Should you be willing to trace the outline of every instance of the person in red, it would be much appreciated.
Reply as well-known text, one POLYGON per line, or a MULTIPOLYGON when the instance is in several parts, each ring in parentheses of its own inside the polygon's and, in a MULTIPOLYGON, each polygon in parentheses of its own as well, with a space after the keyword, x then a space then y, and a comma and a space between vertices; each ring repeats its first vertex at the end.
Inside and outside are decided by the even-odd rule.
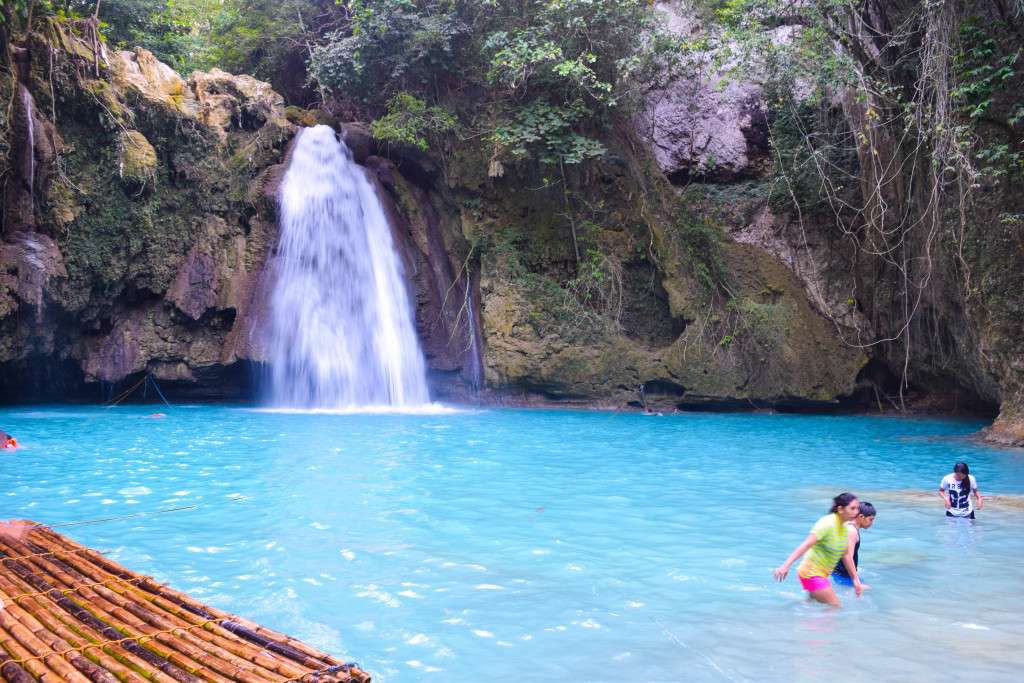
POLYGON ((15 438, 4 431, 0 429, 0 449, 16 449, 18 446, 17 442, 15 438))

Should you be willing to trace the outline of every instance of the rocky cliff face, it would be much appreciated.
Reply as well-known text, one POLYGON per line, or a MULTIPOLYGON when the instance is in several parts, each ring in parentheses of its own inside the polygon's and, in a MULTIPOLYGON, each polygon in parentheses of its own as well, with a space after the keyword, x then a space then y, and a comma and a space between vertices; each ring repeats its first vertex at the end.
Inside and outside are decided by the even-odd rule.
MULTIPOLYGON (((263 323, 273 275, 269 264, 276 238, 276 189, 296 125, 322 122, 314 114, 284 107, 283 99, 264 82, 215 70, 184 79, 145 50, 97 53, 67 25, 53 19, 11 49, 12 71, 1 87, 18 104, 1 140, 8 148, 0 253, 0 399, 19 400, 113 396, 149 372, 173 394, 212 398, 252 398, 264 355, 263 323)), ((409 183, 390 161, 373 155, 376 145, 359 126, 346 126, 345 135, 376 179, 389 210, 416 299, 421 338, 443 396, 464 396, 479 383, 479 342, 466 278, 459 279, 449 254, 458 255, 459 245, 446 243, 442 220, 424 189, 409 183)))
MULTIPOLYGON (((837 214, 804 206, 796 213, 789 202, 769 201, 771 160, 767 157, 767 123, 773 114, 764 103, 760 85, 753 81, 738 82, 708 58, 695 56, 697 79, 689 73, 669 77, 648 93, 646 106, 636 118, 637 130, 668 179, 719 212, 721 224, 733 240, 771 254, 800 284, 812 309, 830 322, 844 346, 860 350, 871 360, 860 376, 880 411, 902 410, 906 397, 926 409, 987 411, 999 408, 999 417, 985 437, 1000 443, 1024 444, 1024 398, 1022 382, 1024 315, 1024 237, 1020 231, 1021 197, 1011 186, 979 187, 963 227, 946 228, 947 234, 961 233, 959 245, 950 240, 935 245, 927 257, 934 261, 923 285, 911 287, 907 304, 916 310, 911 319, 898 303, 906 286, 893 271, 859 246, 863 236, 855 223, 837 224, 837 214), (898 376, 908 380, 900 389, 898 376)), ((706 34, 696 14, 684 0, 657 3, 670 28, 688 41, 706 34)), ((851 129, 857 129, 860 106, 852 95, 839 106, 851 129)), ((959 206, 949 206, 944 220, 952 224, 960 220, 959 206)), ((799 27, 776 28, 775 40, 784 40, 799 27)))
POLYGON ((66 26, 52 19, 11 51, 16 68, 7 86, 26 93, 17 115, 24 121, 8 137, 18 151, 5 196, 0 275, 0 394, 9 399, 82 395, 89 385, 107 388, 142 371, 214 395, 246 391, 220 378, 241 359, 258 357, 252 329, 261 307, 262 267, 276 234, 271 207, 265 196, 265 169, 278 162, 295 128, 283 116, 283 102, 263 83, 217 71, 193 74, 187 81, 144 50, 96 54, 66 26))
POLYGON ((486 383, 491 396, 499 400, 579 402, 617 407, 629 405, 659 408, 833 407, 856 393, 858 373, 867 360, 861 352, 842 345, 833 325, 811 307, 797 278, 766 251, 728 239, 711 210, 688 197, 678 197, 631 134, 624 135, 607 161, 565 178, 507 171, 503 177, 486 179, 462 169, 479 168, 480 159, 456 158, 447 170, 448 189, 461 204, 462 229, 479 272, 486 383))
MULTIPOLYGON (((469 146, 444 159, 378 147, 359 126, 346 126, 348 141, 377 182, 388 207, 415 297, 417 321, 438 395, 459 398, 481 394, 497 401, 569 401, 616 406, 647 404, 660 407, 833 406, 854 393, 865 355, 842 345, 833 326, 810 305, 796 276, 762 250, 724 237, 720 224, 703 216, 704 208, 679 200, 630 133, 615 141, 616 155, 587 173, 554 178, 550 169, 512 169, 502 178, 490 178, 481 150, 469 146)), ((295 124, 309 116, 289 110, 267 84, 214 70, 183 79, 144 50, 98 55, 54 21, 11 53, 20 67, 5 87, 26 92, 22 127, 12 126, 14 182, 8 184, 0 259, 0 392, 8 399, 112 394, 149 372, 178 394, 218 397, 253 395, 250 370, 263 359, 260 331, 272 276, 266 267, 276 238, 273 195, 295 124)))
MULTIPOLYGON (((349 144, 379 187, 405 264, 435 395, 446 399, 697 409, 832 409, 882 403, 893 360, 864 344, 885 329, 869 306, 860 305, 871 276, 840 237, 768 204, 767 113, 755 83, 720 91, 711 72, 703 84, 671 82, 651 95, 633 130, 622 128, 608 139, 608 158, 583 169, 514 166, 492 178, 486 150, 468 143, 444 154, 381 146, 359 125, 340 126, 349 144)), ((253 375, 264 358, 260 332, 273 276, 268 267, 276 238, 274 194, 296 126, 324 122, 324 115, 287 108, 266 83, 217 71, 182 78, 143 50, 97 55, 56 21, 11 50, 15 71, 0 87, 17 105, 3 137, 7 176, 0 258, 0 398, 113 396, 150 372, 177 396, 253 397, 253 375)), ((945 376, 952 386, 1004 405, 1002 434, 1012 434, 1020 401, 1019 298, 1005 296, 1005 306, 971 308, 981 343, 960 369, 945 376)), ((972 258, 984 264, 987 302, 1016 276, 1012 233, 980 232, 972 258)), ((679 31, 694 29, 680 18, 679 31)))

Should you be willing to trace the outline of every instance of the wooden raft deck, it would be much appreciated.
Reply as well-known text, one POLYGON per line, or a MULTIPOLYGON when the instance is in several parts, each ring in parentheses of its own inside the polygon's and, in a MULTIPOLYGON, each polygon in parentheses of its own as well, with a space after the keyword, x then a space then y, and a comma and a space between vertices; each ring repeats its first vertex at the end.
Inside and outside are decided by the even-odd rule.
POLYGON ((34 680, 115 683, 119 681, 186 683, 202 681, 260 683, 264 682, 303 681, 369 683, 370 675, 353 665, 347 665, 301 642, 234 615, 206 606, 186 595, 126 569, 98 553, 44 527, 33 526, 19 539, 4 534, 0 540, 0 678, 19 683, 34 680))

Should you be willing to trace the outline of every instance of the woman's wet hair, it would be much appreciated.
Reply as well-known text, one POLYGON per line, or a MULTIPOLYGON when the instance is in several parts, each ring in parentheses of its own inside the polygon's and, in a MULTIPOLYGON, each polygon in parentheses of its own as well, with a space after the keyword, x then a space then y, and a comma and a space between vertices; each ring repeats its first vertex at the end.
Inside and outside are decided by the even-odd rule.
POLYGON ((833 498, 832 506, 829 512, 832 513, 837 513, 839 509, 847 506, 858 498, 855 494, 848 492, 844 492, 833 498))
POLYGON ((963 461, 955 463, 953 470, 954 473, 962 474, 964 477, 961 484, 961 495, 969 495, 971 491, 971 482, 969 466, 963 461))
POLYGON ((876 516, 876 508, 869 502, 861 501, 859 508, 859 515, 862 515, 866 517, 872 517, 876 516))

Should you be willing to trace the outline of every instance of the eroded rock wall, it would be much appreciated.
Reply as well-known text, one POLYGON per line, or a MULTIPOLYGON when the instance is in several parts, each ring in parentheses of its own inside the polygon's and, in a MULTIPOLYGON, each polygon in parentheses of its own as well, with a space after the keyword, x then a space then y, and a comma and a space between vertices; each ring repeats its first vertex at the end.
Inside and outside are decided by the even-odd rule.
POLYGON ((533 166, 508 167, 502 177, 488 177, 486 150, 462 148, 446 163, 443 192, 450 210, 459 212, 463 239, 470 245, 469 265, 478 271, 486 395, 490 400, 533 403, 563 402, 617 407, 749 409, 755 407, 836 409, 858 392, 858 375, 867 360, 863 352, 842 344, 834 324, 813 308, 798 277, 766 251, 730 239, 718 219, 676 193, 636 136, 628 132, 609 141, 610 153, 605 161, 561 175, 558 169, 533 166))
MULTIPOLYGON (((217 70, 194 73, 186 79, 142 49, 94 54, 69 25, 50 19, 10 51, 20 66, 2 84, 4 94, 25 93, 1 139, 7 176, 0 247, 0 400, 109 398, 147 373, 154 375, 172 395, 212 398, 254 398, 265 353, 267 309, 273 284, 272 259, 276 238, 276 192, 297 125, 337 124, 328 117, 287 107, 267 83, 217 70)), ((472 399, 482 380, 474 272, 464 264, 468 251, 458 226, 458 214, 447 210, 429 183, 410 183, 392 161, 373 155, 382 151, 363 126, 346 124, 341 131, 374 181, 389 213, 417 310, 417 322, 437 396, 472 399)), ((424 156, 410 167, 423 178, 435 170, 424 156)))
MULTIPOLYGON (((873 391, 887 379, 867 341, 878 337, 878 318, 861 302, 871 281, 842 237, 772 207, 767 198, 766 110, 755 84, 722 91, 710 70, 704 84, 669 82, 637 120, 637 130, 610 135, 606 160, 567 172, 534 164, 508 165, 503 177, 490 177, 488 150, 474 143, 428 154, 378 144, 360 126, 345 126, 345 136, 384 197, 413 294, 418 327, 437 396, 459 400, 680 408, 752 408, 833 409, 879 400, 873 391)), ((309 112, 288 111, 266 83, 214 70, 183 79, 143 50, 98 56, 54 22, 22 44, 20 77, 2 85, 10 93, 23 85, 32 97, 35 138, 31 171, 16 171, 18 196, 6 202, 0 270, 0 396, 24 401, 27 387, 94 397, 147 371, 177 391, 214 398, 252 396, 249 368, 264 360, 261 329, 271 285, 267 264, 276 239, 273 197, 296 125, 323 121, 309 112)), ((1002 401, 1008 421, 1020 399, 1019 336, 1019 299, 1004 295, 1005 305, 967 307, 979 333, 972 391, 1002 401)), ((1014 283, 1016 236, 1009 230, 980 233, 971 258, 982 264, 979 301, 991 302, 1014 283)), ((24 133, 12 126, 3 141, 24 150, 24 133)), ((28 168, 24 156, 8 154, 17 170, 28 168)), ((968 384, 959 370, 954 382, 968 384)))
POLYGON ((222 72, 196 73, 186 80, 144 50, 96 54, 65 24, 51 18, 12 50, 21 67, 11 77, 30 97, 35 135, 31 146, 21 126, 9 137, 32 155, 32 164, 21 164, 7 184, 19 191, 5 196, 0 268, 0 395, 11 400, 81 396, 86 384, 109 385, 144 372, 188 387, 203 379, 207 395, 244 395, 248 389, 216 381, 221 372, 262 356, 255 325, 263 304, 263 265, 276 237, 272 203, 266 199, 266 169, 278 163, 295 129, 284 117, 282 100, 266 84, 222 72), (31 186, 29 202, 20 199, 31 186))
MULTIPOLYGON (((731 238, 719 210, 699 197, 682 197, 664 178, 680 170, 659 169, 640 140, 628 132, 613 137, 606 161, 564 173, 534 164, 510 166, 503 178, 489 176, 488 150, 471 143, 441 155, 378 145, 359 125, 343 131, 384 198, 413 294, 418 327, 437 396, 453 399, 671 408, 835 408, 855 394, 866 355, 847 345, 795 272, 759 246, 731 238)), ((144 50, 96 55, 56 21, 24 41, 20 82, 32 96, 36 128, 30 202, 6 201, 0 264, 0 394, 9 399, 90 395, 100 397, 149 372, 174 392, 216 398, 253 396, 248 368, 263 361, 262 325, 272 283, 268 265, 276 237, 273 196, 297 122, 320 122, 313 114, 288 110, 267 84, 215 70, 183 79, 144 50)), ((754 176, 759 152, 748 150, 736 158, 730 178, 754 176)), ((738 125, 756 125, 756 117, 740 116, 738 125)), ((707 155, 686 162, 706 169, 707 155)))
MULTIPOLYGON (((1000 415, 985 437, 998 442, 1024 445, 1024 255, 1024 234, 1020 229, 1024 206, 1019 192, 1008 182, 985 183, 974 189, 967 213, 952 199, 941 211, 941 237, 927 246, 910 245, 920 251, 910 283, 901 280, 901 273, 863 247, 864 229, 855 216, 846 216, 832 207, 803 205, 795 212, 783 186, 774 185, 766 126, 772 115, 754 75, 741 80, 698 50, 687 70, 668 74, 648 91, 646 105, 634 121, 638 134, 652 153, 661 171, 691 203, 714 215, 732 240, 769 254, 799 282, 811 307, 832 325, 841 343, 870 359, 861 376, 861 387, 869 389, 879 410, 894 412, 909 408, 985 412, 998 407, 1000 415)), ((670 0, 656 5, 682 40, 698 41, 705 36, 698 9, 685 0, 670 0)), ((863 125, 864 111, 855 93, 836 93, 836 113, 852 131, 863 125)), ((777 28, 772 40, 785 40, 798 26, 777 28)), ((850 207, 859 203, 855 183, 844 199, 850 207)), ((982 133, 997 139, 1007 131, 995 127, 982 133)), ((914 233, 906 239, 933 240, 929 235, 914 233)))

